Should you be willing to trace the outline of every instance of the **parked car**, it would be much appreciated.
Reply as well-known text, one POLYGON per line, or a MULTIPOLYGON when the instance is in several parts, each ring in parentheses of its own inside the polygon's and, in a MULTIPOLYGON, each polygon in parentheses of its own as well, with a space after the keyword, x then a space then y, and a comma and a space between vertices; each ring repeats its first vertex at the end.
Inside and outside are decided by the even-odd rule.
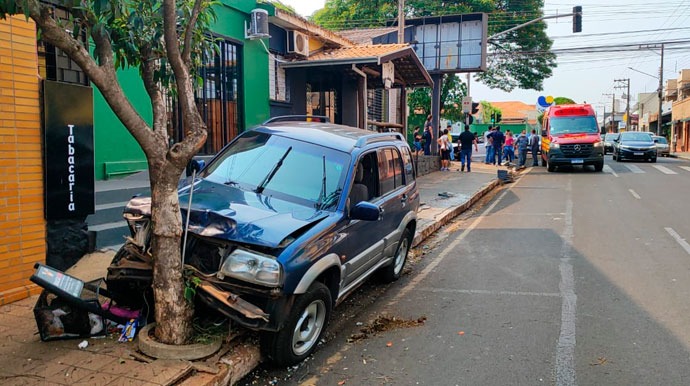
POLYGON ((666 138, 662 136, 653 136, 652 138, 656 145, 657 152, 657 156, 664 156, 668 157, 670 154, 669 144, 666 138))
POLYGON ((613 151, 613 147, 615 138, 618 136, 618 133, 606 133, 604 137, 604 154, 612 153, 613 151))
POLYGON ((655 163, 657 159, 657 152, 656 147, 651 135, 647 133, 630 131, 621 133, 619 135, 614 141, 613 159, 620 162, 624 159, 637 159, 648 160, 655 163))
MULTIPOLYGON (((235 139, 190 181, 191 177, 178 191, 184 220, 189 214, 184 259, 196 285, 196 297, 243 327, 260 331, 260 344, 263 355, 277 365, 295 364, 310 355, 323 335, 332 309, 375 272, 385 282, 395 281, 401 276, 416 228, 419 197, 411 150, 400 133, 378 133, 335 124, 292 120, 270 122, 245 132, 235 139), (191 201, 189 213, 185 204, 191 201)), ((131 241, 149 239, 140 232, 147 232, 150 219, 150 200, 136 198, 128 205, 125 215, 131 226, 132 238, 118 255, 109 269, 108 288, 113 284, 125 289, 129 256, 126 250, 133 248, 131 241)))

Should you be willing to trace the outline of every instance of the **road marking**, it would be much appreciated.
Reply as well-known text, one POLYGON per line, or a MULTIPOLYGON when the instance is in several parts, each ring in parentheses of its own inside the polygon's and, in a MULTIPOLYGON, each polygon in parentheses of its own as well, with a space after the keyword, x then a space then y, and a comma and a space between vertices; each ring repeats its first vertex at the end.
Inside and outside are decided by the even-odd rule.
POLYGON ((629 169, 632 173, 640 174, 646 172, 636 165, 625 165, 625 167, 629 169))
POLYGON ((632 189, 629 189, 629 191, 633 197, 639 200, 640 199, 642 198, 632 189))
POLYGON ((613 175, 615 177, 619 177, 619 176, 610 166, 606 165, 605 165, 603 169, 603 170, 605 173, 609 173, 613 175))
POLYGON ((678 173, 666 167, 658 165, 653 165, 653 167, 665 174, 672 175, 672 174, 676 174, 678 173))
POLYGON ((690 172, 690 167, 686 166, 679 166, 680 168, 690 172))
POLYGON ((559 268, 561 275, 559 287, 562 300, 561 319, 561 325, 556 354, 556 385, 577 385, 574 355, 576 343, 576 315, 577 297, 575 290, 573 268, 570 262, 572 253, 573 221, 572 180, 568 180, 567 187, 565 226, 561 236, 562 240, 561 253, 559 268))
POLYGON ((456 293, 460 294, 483 295, 490 295, 501 296, 505 295, 518 296, 525 296, 548 297, 559 297, 562 295, 559 293, 537 292, 513 291, 502 291, 480 290, 455 289, 441 288, 419 288, 418 291, 430 292, 435 293, 456 293))
POLYGON ((115 208, 122 208, 124 209, 128 202, 129 201, 123 201, 125 202, 120 202, 105 204, 96 205, 94 210, 98 211, 110 209, 115 208))
POLYGON ((689 255, 690 253, 690 244, 676 232, 673 228, 667 227, 665 229, 677 242, 689 255))

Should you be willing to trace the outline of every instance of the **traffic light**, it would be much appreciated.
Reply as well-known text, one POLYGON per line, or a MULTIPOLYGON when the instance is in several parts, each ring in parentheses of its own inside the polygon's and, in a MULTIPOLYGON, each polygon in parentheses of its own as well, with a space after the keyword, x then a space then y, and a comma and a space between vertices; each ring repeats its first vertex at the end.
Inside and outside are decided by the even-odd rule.
POLYGON ((477 114, 479 110, 479 103, 475 102, 473 102, 471 108, 471 114, 477 114))
POLYGON ((491 124, 494 124, 495 122, 495 112, 492 112, 491 115, 491 124))
POLYGON ((573 33, 578 33, 582 31, 582 6, 574 6, 573 9, 573 33))
POLYGON ((495 123, 500 123, 502 118, 502 113, 500 112, 496 112, 495 117, 495 123))

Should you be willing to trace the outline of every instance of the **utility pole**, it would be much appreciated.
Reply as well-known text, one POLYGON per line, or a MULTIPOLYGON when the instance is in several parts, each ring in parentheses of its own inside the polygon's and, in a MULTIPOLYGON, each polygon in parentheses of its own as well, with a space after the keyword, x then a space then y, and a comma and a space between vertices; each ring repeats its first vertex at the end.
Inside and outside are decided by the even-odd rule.
POLYGON ((404 5, 405 1, 403 0, 398 0, 398 44, 403 44, 405 41, 404 36, 405 22, 404 5))
POLYGON ((630 105, 630 79, 628 78, 626 79, 615 79, 614 82, 621 83, 625 83, 625 86, 623 86, 615 85, 614 88, 618 88, 619 89, 623 88, 627 89, 626 94, 626 130, 630 131, 630 109, 629 111, 630 105))
POLYGON ((663 67, 664 49, 664 45, 662 42, 661 47, 661 56, 659 74, 658 99, 659 97, 658 110, 657 128, 656 133, 658 135, 662 135, 661 124, 662 126, 662 108, 663 86, 663 67))
MULTIPOLYGON (((611 132, 615 132, 613 125, 613 124, 615 120, 615 94, 613 93, 603 93, 602 96, 612 96, 613 98, 612 108, 611 117, 611 124, 609 130, 611 132)), ((604 125, 605 123, 605 106, 604 108, 604 125)))

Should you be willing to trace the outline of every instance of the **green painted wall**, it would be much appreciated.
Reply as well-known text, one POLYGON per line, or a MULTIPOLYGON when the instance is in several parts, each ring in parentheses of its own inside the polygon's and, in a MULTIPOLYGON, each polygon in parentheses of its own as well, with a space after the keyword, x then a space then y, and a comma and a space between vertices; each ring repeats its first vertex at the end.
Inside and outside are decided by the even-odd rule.
MULTIPOLYGON (((241 82, 239 91, 241 120, 238 124, 241 132, 268 119, 270 115, 268 67, 269 63, 268 54, 261 42, 257 40, 251 41, 244 38, 245 21, 249 22, 249 14, 252 9, 257 8, 256 1, 236 0, 222 0, 216 9, 217 21, 212 27, 213 32, 240 44, 241 82)), ((145 156, 139 145, 119 121, 98 91, 94 86, 95 166, 95 180, 103 180, 107 177, 105 172, 107 164, 109 170, 125 174, 146 169, 147 165, 145 156)), ((131 102, 148 123, 152 122, 152 114, 150 101, 145 91, 137 69, 130 69, 119 72, 119 78, 124 90, 131 102)))
MULTIPOLYGON (((106 163, 117 163, 129 171, 144 170, 146 166, 146 158, 139 145, 119 120, 96 87, 94 87, 94 124, 95 136, 94 140, 95 150, 95 180, 102 180, 106 178, 105 171, 106 163)), ((152 116, 150 100, 144 89, 142 80, 139 75, 138 69, 129 69, 118 72, 119 81, 132 104, 146 120, 150 124, 152 116)))
MULTIPOLYGON (((268 68, 269 64, 268 52, 260 40, 248 40, 244 38, 245 32, 245 22, 249 22, 251 10, 257 8, 255 1, 236 1, 222 0, 223 5, 216 8, 217 22, 211 29, 218 34, 235 40, 241 43, 241 53, 242 69, 241 76, 242 82, 240 91, 243 111, 242 117, 244 121, 240 123, 240 132, 247 128, 260 124, 270 117, 268 68)), ((264 39, 264 43, 268 46, 268 39, 264 39)))

